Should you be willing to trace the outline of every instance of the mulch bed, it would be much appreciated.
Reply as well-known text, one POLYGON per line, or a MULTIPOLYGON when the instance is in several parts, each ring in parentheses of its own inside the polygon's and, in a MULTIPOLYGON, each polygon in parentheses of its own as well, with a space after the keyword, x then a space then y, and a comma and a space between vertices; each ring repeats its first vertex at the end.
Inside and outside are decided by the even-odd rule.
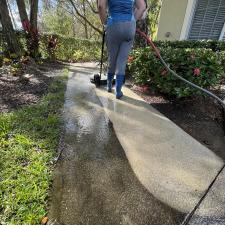
POLYGON ((9 112, 14 109, 16 109, 24 105, 34 104, 38 102, 43 94, 46 93, 47 89, 53 78, 57 73, 57 71, 62 69, 64 66, 63 64, 56 62, 43 62, 42 64, 38 64, 33 61, 29 61, 28 63, 23 65, 22 69, 14 76, 10 71, 10 66, 6 66, 0 67, 0 112, 9 112))
MULTIPOLYGON (((171 120, 189 134, 201 143, 214 152, 220 157, 225 160, 225 143, 224 114, 221 109, 222 109, 215 101, 208 97, 204 96, 197 96, 192 98, 184 99, 177 100, 157 92, 152 89, 151 87, 149 88, 132 85, 131 89, 139 95, 146 101, 171 120)), ((213 92, 222 98, 225 99, 225 82, 216 90, 213 92)))

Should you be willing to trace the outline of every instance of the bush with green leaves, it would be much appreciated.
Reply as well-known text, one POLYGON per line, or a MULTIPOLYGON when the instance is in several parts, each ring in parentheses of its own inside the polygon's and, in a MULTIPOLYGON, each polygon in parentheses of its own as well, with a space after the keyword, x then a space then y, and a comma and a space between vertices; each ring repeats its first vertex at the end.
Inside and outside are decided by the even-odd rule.
POLYGON ((3 64, 3 56, 0 52, 0 68, 3 64))
MULTIPOLYGON (((177 72, 181 76, 186 79, 204 88, 209 88, 217 84, 220 80, 224 72, 222 62, 225 59, 220 52, 214 52, 210 49, 186 49, 184 48, 176 49, 169 47, 167 48, 161 48, 161 55, 170 66, 170 68, 177 72)), ((160 62, 158 58, 156 58, 151 49, 148 46, 147 48, 137 49, 132 52, 132 61, 130 61, 129 66, 131 72, 133 76, 136 83, 141 85, 152 84, 158 88, 161 92, 173 96, 181 97, 185 97, 193 95, 200 92, 194 89, 178 79, 168 72, 165 68, 160 62)))
MULTIPOLYGON (((59 35, 53 35, 55 36, 57 40, 57 44, 55 50, 55 58, 59 60, 66 61, 73 61, 77 62, 77 61, 81 62, 86 61, 92 61, 99 60, 100 56, 101 47, 100 42, 83 39, 79 39, 71 37, 67 37, 59 35)), ((42 57, 47 58, 49 57, 48 45, 49 37, 52 35, 44 35, 41 37, 40 50, 42 57)))
MULTIPOLYGON (((52 52, 49 48, 49 42, 52 36, 57 39, 56 40, 56 45, 54 49, 54 53, 55 59, 63 61, 85 62, 86 61, 99 61, 99 60, 101 56, 101 42, 87 39, 82 39, 55 34, 41 34, 39 38, 40 38, 39 43, 39 56, 40 56, 45 59, 47 58, 51 58, 52 52)), ((26 36, 24 32, 20 31, 16 33, 19 39, 21 45, 23 49, 23 55, 25 55, 29 54, 29 46, 27 46, 26 36)), ((0 37, 0 44, 2 40, 3 42, 1 35, 0 37)), ((1 65, 1 54, 0 56, 0 67, 1 65)), ((0 45, 0 54, 2 50, 0 45)))
POLYGON ((203 48, 210 49, 214 51, 224 51, 225 49, 225 41, 209 40, 202 40, 198 41, 194 40, 185 40, 181 41, 154 41, 155 45, 159 48, 161 49, 162 48, 172 47, 173 48, 203 48))

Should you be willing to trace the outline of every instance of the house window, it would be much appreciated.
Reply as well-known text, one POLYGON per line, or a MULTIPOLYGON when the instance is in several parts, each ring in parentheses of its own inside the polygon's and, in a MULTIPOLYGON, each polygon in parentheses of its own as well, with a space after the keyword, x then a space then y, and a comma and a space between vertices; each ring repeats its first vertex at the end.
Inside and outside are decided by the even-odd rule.
POLYGON ((195 11, 192 23, 189 34, 189 38, 188 39, 194 40, 207 39, 211 39, 218 40, 220 37, 224 26, 225 20, 225 0, 198 0, 195 11))

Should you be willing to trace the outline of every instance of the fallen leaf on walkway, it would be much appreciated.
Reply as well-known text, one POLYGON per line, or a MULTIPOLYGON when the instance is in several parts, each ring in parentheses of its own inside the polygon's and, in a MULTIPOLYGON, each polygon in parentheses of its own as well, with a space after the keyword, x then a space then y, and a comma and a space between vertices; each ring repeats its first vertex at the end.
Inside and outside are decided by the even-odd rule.
POLYGON ((48 217, 43 217, 41 221, 41 223, 42 225, 46 225, 48 221, 48 217))

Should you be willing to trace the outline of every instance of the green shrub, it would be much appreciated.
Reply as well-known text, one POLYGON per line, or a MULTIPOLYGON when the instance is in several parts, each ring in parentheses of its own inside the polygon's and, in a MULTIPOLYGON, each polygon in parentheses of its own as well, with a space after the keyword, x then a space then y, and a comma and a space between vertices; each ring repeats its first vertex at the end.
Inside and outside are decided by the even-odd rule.
MULTIPOLYGON (((184 78, 204 88, 208 88, 214 86, 219 82, 221 77, 223 73, 223 67, 222 62, 225 58, 221 53, 214 52, 210 49, 186 49, 182 48, 178 49, 174 49, 170 47, 166 48, 161 48, 161 54, 165 60, 170 66, 170 68, 176 71, 180 75, 184 78)), ((154 55, 149 47, 146 48, 134 50, 132 54, 133 60, 129 64, 130 70, 134 77, 136 83, 141 84, 152 84, 156 86, 161 92, 171 95, 179 97, 185 97, 193 95, 199 92, 194 89, 178 79, 168 72, 160 62, 154 55)))
POLYGON ((0 68, 3 64, 3 56, 4 55, 0 54, 0 68))
MULTIPOLYGON (((71 37, 67 37, 59 35, 54 35, 57 39, 57 44, 55 50, 55 58, 59 60, 66 61, 76 61, 74 62, 90 61, 99 60, 100 56, 101 47, 100 46, 100 42, 83 39, 79 39, 71 37)), ((40 50, 42 57, 47 58, 49 57, 48 44, 48 42, 50 35, 44 35, 41 37, 40 46, 40 50)))
MULTIPOLYGON (((51 58, 51 53, 48 48, 49 44, 49 40, 52 35, 57 38, 57 44, 55 50, 54 48, 54 53, 56 60, 81 62, 88 61, 99 61, 101 54, 101 42, 92 40, 75 38, 74 37, 70 37, 54 34, 41 34, 39 42, 39 51, 42 58, 51 58)), ((19 31, 16 33, 18 37, 24 53, 22 54, 27 54, 28 50, 26 38, 24 32, 19 31)), ((3 41, 1 35, 0 36, 0 43, 3 41)), ((3 52, 2 46, 0 46, 0 54, 2 50, 3 52)), ((0 56, 0 67, 1 65, 1 54, 0 56)))
POLYGON ((225 49, 225 41, 207 40, 198 41, 190 40, 185 40, 183 41, 154 41, 155 45, 159 48, 165 48, 169 47, 176 48, 185 48, 183 49, 190 48, 203 48, 210 49, 214 51, 224 51, 225 49))
POLYGON ((223 69, 224 73, 225 71, 225 51, 223 51, 221 52, 221 56, 223 69))

